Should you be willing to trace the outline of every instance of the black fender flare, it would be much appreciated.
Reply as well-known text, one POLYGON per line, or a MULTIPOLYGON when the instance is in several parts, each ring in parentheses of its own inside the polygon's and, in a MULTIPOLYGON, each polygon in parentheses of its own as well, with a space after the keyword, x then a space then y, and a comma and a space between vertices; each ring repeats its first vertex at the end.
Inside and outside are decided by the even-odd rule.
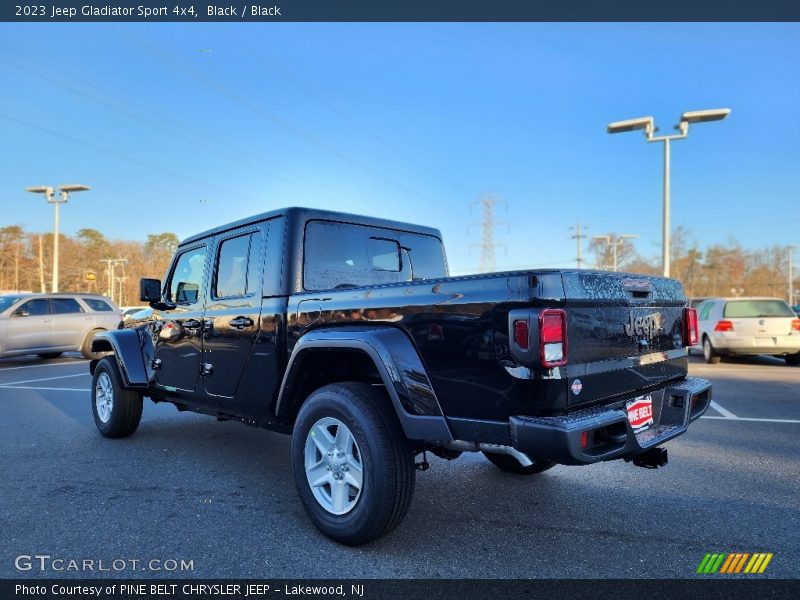
POLYGON ((290 398, 293 386, 302 378, 302 359, 305 354, 317 350, 331 350, 342 349, 362 351, 372 360, 386 388, 406 437, 413 440, 451 441, 453 437, 420 357, 414 345, 405 333, 394 326, 347 326, 315 329, 303 335, 293 348, 276 402, 275 413, 280 420, 284 420, 292 409, 293 403, 290 398))
MULTIPOLYGON (((141 340, 138 331, 134 329, 122 329, 111 331, 102 331, 96 334, 91 345, 91 351, 96 352, 105 352, 110 351, 114 353, 116 359, 126 387, 135 388, 143 388, 148 386, 148 377, 142 350, 141 340)), ((96 362, 93 361, 91 369, 93 373, 96 362)))

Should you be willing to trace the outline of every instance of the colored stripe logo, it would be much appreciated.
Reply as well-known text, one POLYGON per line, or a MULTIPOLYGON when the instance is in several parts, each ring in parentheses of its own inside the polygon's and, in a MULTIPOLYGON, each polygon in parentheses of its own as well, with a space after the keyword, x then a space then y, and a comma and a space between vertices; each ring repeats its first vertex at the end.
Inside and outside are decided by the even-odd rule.
POLYGON ((696 569, 696 573, 701 574, 763 574, 773 556, 773 553, 707 553, 702 560, 696 569))

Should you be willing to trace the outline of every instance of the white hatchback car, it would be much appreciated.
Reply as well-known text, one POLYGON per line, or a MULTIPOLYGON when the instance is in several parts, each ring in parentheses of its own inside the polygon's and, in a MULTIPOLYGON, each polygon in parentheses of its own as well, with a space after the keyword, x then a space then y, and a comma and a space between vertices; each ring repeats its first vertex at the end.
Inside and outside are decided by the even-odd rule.
POLYGON ((800 320, 791 308, 785 301, 774 298, 709 298, 697 307, 699 336, 697 345, 692 349, 701 350, 707 363, 718 363, 722 355, 754 355, 761 354, 782 356, 789 365, 800 365, 800 320))

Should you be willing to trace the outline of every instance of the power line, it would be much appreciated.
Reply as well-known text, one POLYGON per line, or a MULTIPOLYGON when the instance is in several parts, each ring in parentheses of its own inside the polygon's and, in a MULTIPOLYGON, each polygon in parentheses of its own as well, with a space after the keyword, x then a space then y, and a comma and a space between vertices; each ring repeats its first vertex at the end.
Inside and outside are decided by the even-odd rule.
MULTIPOLYGON (((86 98, 110 109, 123 114, 130 118, 167 133, 197 147, 203 146, 213 152, 230 160, 238 165, 244 165, 260 173, 267 172, 273 177, 283 181, 288 184, 327 198, 334 199, 329 193, 308 185, 302 181, 298 182, 292 179, 301 179, 300 176, 285 170, 278 171, 267 166, 265 161, 257 163, 252 161, 236 148, 220 140, 204 135, 188 135, 179 130, 164 126, 162 122, 169 121, 181 128, 192 129, 170 117, 108 91, 84 79, 77 77, 73 78, 83 85, 92 88, 103 94, 120 100, 143 111, 154 115, 159 121, 154 121, 136 114, 129 110, 99 97, 73 85, 59 81, 49 76, 17 63, 0 58, 0 62, 4 62, 22 71, 68 90, 75 94, 86 98), (234 154, 221 150, 220 146, 226 147, 233 150, 234 154)), ((330 190, 339 197, 352 197, 338 191, 330 190)))
POLYGON ((455 183, 399 148, 366 126, 360 121, 333 104, 323 95, 317 92, 299 79, 262 54, 245 43, 238 32, 232 37, 238 44, 259 61, 268 65, 285 79, 310 96, 351 125, 364 132, 383 146, 402 158, 409 163, 421 169, 462 193, 466 191, 462 186, 455 183))
POLYGON ((274 123, 307 142, 318 147, 339 158, 363 170, 405 192, 423 199, 430 200, 426 196, 407 186, 388 177, 371 167, 345 154, 334 147, 262 108, 262 107, 231 91, 230 87, 221 85, 214 80, 189 67, 169 54, 151 45, 117 26, 116 30, 122 37, 157 57, 175 66, 206 86, 236 102, 263 118, 274 123))
POLYGON ((101 147, 89 142, 75 138, 71 136, 54 131, 2 113, 0 113, 0 117, 16 123, 83 146, 90 148, 99 152, 105 153, 166 174, 205 187, 215 189, 229 195, 233 195, 248 201, 253 201, 252 199, 237 192, 222 187, 215 184, 196 179, 192 177, 183 175, 160 166, 145 162, 133 157, 128 156, 113 150, 101 147))

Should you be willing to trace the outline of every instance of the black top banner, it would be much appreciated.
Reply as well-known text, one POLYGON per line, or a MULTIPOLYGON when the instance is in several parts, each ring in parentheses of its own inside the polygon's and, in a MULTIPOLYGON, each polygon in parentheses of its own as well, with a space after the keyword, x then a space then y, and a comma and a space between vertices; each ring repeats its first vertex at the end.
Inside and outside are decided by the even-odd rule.
POLYGON ((800 21, 800 3, 795 0, 449 0, 236 0, 229 1, 185 0, 100 0, 93 2, 70 0, 29 2, 0 2, 0 20, 10 22, 236 22, 527 22, 537 21, 632 22, 648 21, 704 22, 800 21))

